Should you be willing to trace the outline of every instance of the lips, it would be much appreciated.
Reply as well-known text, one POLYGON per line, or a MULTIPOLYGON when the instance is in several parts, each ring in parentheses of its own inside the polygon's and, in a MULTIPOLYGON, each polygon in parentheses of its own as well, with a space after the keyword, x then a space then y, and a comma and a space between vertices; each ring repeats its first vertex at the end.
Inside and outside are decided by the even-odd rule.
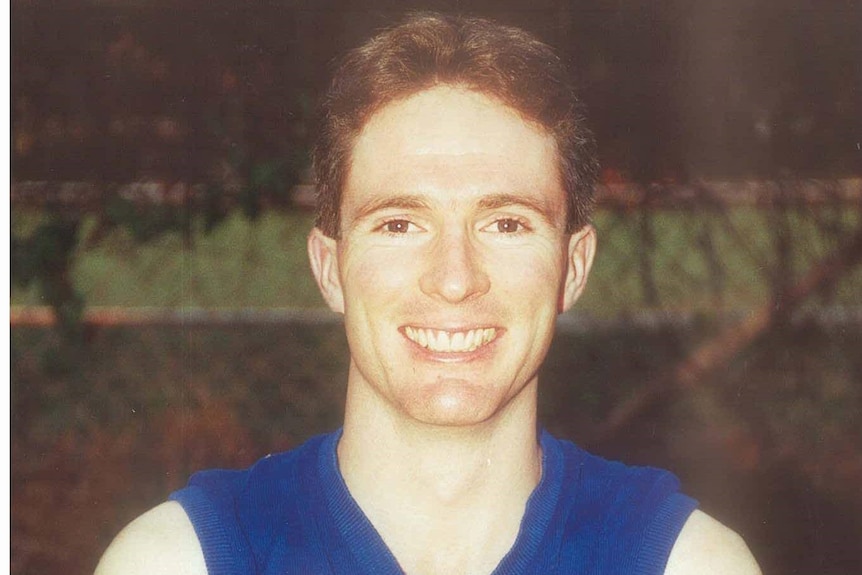
POLYGON ((471 329, 466 331, 451 331, 405 326, 404 333, 408 339, 429 350, 440 353, 462 353, 471 352, 493 341, 497 336, 497 330, 492 327, 471 329))

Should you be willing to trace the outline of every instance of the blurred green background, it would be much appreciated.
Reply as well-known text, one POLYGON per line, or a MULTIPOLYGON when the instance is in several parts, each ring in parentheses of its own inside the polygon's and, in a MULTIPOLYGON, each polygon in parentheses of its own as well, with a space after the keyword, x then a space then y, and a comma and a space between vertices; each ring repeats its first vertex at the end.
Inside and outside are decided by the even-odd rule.
POLYGON ((347 359, 340 320, 325 310, 306 266, 305 237, 310 228, 308 156, 315 106, 334 56, 410 9, 437 8, 488 15, 535 31, 573 61, 599 142, 603 169, 596 220, 600 241, 597 262, 583 301, 563 318, 541 378, 541 416, 544 426, 605 456, 672 469, 704 509, 743 533, 766 573, 862 573, 862 353, 862 173, 860 163, 862 60, 858 49, 862 8, 852 3, 811 6, 803 1, 731 0, 715 7, 686 2, 444 1, 421 2, 120 0, 115 2, 12 0, 11 53, 12 148, 11 221, 12 573, 91 573, 104 547, 124 524, 164 498, 198 468, 242 466, 340 425, 347 359))

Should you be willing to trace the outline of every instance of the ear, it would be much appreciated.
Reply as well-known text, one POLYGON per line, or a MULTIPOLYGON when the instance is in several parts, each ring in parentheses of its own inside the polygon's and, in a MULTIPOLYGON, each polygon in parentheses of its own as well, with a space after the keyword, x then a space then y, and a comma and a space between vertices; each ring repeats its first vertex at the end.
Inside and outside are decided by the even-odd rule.
POLYGON ((338 313, 344 313, 344 300, 339 273, 337 255, 337 240, 325 235, 319 228, 314 227, 309 234, 307 245, 311 268, 323 298, 331 309, 338 313))
POLYGON ((567 267, 561 300, 560 313, 564 312, 570 309, 583 293, 592 264, 596 249, 597 238, 595 228, 588 224, 570 236, 568 244, 566 263, 567 267))

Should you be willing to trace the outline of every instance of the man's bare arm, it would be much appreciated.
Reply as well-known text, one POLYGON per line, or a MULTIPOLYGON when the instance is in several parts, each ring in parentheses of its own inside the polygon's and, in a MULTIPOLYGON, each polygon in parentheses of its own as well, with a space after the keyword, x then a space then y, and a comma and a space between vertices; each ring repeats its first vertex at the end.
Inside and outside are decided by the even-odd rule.
POLYGON ((201 546, 191 523, 183 508, 177 502, 166 502, 142 515, 122 530, 107 549, 96 569, 95 575, 206 575, 207 571, 201 546))
POLYGON ((762 575, 758 565, 744 541, 739 535, 705 513, 696 510, 685 524, 671 552, 664 575, 762 575))

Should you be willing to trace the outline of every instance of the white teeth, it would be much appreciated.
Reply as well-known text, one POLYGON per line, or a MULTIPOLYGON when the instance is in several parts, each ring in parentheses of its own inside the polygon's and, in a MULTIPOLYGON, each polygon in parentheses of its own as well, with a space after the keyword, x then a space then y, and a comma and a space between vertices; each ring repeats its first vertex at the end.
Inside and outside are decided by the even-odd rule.
POLYGON ((472 351, 494 340, 496 336, 496 328, 475 329, 464 332, 451 332, 440 330, 417 328, 407 326, 404 331, 405 335, 412 341, 423 347, 436 352, 459 353, 472 351))
POLYGON ((475 330, 472 330, 466 333, 468 334, 465 336, 463 344, 465 348, 470 349, 474 349, 473 344, 476 339, 475 333, 476 334, 475 330))
POLYGON ((436 343, 436 347, 443 351, 451 351, 451 345, 450 340, 449 333, 444 331, 440 331, 437 335, 436 343))
POLYGON ((465 336, 463 332, 457 332, 451 336, 451 340, 450 347, 453 349, 466 349, 464 344, 465 336))

